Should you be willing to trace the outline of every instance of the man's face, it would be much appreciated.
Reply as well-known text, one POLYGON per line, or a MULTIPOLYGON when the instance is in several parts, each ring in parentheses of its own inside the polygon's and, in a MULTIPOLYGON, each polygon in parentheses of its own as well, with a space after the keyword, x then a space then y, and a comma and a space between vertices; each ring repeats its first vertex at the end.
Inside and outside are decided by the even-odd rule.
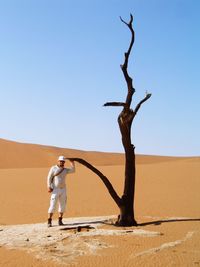
POLYGON ((58 166, 60 167, 64 167, 65 161, 58 161, 58 166))

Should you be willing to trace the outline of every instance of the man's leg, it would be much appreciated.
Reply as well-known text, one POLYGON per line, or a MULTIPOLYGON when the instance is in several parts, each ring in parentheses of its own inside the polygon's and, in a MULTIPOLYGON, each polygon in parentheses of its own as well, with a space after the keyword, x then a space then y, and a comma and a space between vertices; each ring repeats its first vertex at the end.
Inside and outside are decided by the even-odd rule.
POLYGON ((63 214, 65 210, 66 206, 66 199, 67 201, 66 193, 66 189, 62 189, 60 193, 58 201, 59 205, 59 210, 58 208, 59 214, 58 223, 59 225, 63 225, 62 218, 63 218, 63 214))
POLYGON ((63 217, 63 213, 59 213, 58 224, 58 225, 62 226, 60 225, 64 225, 62 221, 63 217))
POLYGON ((50 204, 50 206, 48 210, 48 227, 51 227, 52 225, 52 220, 53 214, 55 210, 58 199, 58 194, 57 190, 54 190, 51 195, 50 204))
POLYGON ((48 213, 48 223, 47 221, 48 227, 52 227, 52 221, 53 213, 48 213))
POLYGON ((52 219, 53 215, 53 213, 48 213, 48 218, 52 219))
POLYGON ((63 217, 63 212, 59 212, 59 217, 63 218, 61 217, 63 217))

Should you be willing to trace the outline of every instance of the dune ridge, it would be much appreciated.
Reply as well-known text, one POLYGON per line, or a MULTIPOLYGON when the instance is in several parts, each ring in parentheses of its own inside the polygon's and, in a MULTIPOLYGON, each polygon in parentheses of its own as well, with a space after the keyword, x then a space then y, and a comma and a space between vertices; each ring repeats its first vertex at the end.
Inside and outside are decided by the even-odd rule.
MULTIPOLYGON (((63 155, 67 157, 77 157, 82 158, 94 165, 108 166, 115 165, 124 165, 124 154, 122 153, 88 151, 50 146, 23 143, 2 139, 0 139, 0 169, 15 168, 35 168, 48 167, 55 163, 55 158, 56 160, 59 155, 63 155)), ((149 164, 163 162, 167 161, 182 160, 186 160, 193 159, 193 157, 173 157, 165 156, 143 155, 136 155, 136 164, 149 164)), ((198 159, 200 157, 195 157, 198 159)))

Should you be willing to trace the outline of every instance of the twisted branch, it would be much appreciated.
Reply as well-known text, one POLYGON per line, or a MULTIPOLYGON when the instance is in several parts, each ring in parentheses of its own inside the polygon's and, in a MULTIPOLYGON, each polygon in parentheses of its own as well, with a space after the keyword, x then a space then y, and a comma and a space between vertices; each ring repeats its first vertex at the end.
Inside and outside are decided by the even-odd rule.
POLYGON ((134 116, 135 116, 142 104, 148 100, 151 96, 151 94, 146 94, 145 98, 140 101, 137 105, 134 111, 134 116))
POLYGON ((127 84, 128 90, 128 92, 126 100, 127 107, 130 107, 132 101, 132 97, 135 92, 135 88, 134 90, 132 83, 132 79, 129 75, 127 70, 128 66, 128 62, 129 58, 135 38, 135 34, 132 26, 133 18, 132 14, 130 14, 130 19, 129 23, 125 22, 120 16, 121 21, 126 25, 127 25, 131 32, 131 39, 129 47, 127 52, 125 52, 125 56, 124 63, 121 67, 123 73, 127 84))
POLYGON ((126 68, 127 70, 128 64, 128 60, 132 47, 134 43, 135 36, 134 31, 132 26, 133 18, 132 14, 130 14, 130 19, 129 23, 125 22, 120 16, 120 19, 123 23, 127 25, 131 32, 131 40, 128 50, 125 54, 125 61, 123 65, 125 69, 126 68))
POLYGON ((106 187, 110 194, 113 199, 117 205, 119 208, 121 204, 121 199, 118 195, 114 189, 112 185, 106 176, 101 173, 101 172, 88 162, 80 158, 65 158, 67 159, 78 162, 88 168, 100 177, 100 178, 106 187))

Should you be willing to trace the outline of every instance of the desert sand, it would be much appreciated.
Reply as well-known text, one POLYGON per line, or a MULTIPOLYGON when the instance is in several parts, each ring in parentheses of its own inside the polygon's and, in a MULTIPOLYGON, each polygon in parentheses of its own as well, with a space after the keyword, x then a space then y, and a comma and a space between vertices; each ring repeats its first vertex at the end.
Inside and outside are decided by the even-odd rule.
POLYGON ((57 156, 62 154, 68 157, 80 157, 95 165, 109 178, 119 195, 123 193, 124 159, 123 154, 117 153, 103 153, 91 151, 84 151, 31 144, 24 144, 0 139, 0 207, 1 211, 0 220, 0 267, 28 267, 34 266, 38 267, 75 266, 79 267, 144 266, 200 266, 200 157, 168 157, 137 155, 137 169, 135 203, 135 216, 138 223, 138 227, 116 227, 112 224, 118 216, 118 209, 108 193, 106 188, 97 176, 82 165, 76 163, 76 173, 67 176, 67 189, 68 193, 67 208, 64 218, 65 226, 57 227, 57 215, 54 216, 54 227, 50 228, 46 227, 47 212, 50 196, 46 188, 46 177, 50 166, 56 163, 57 156), (78 232, 78 226, 82 228, 78 232))

